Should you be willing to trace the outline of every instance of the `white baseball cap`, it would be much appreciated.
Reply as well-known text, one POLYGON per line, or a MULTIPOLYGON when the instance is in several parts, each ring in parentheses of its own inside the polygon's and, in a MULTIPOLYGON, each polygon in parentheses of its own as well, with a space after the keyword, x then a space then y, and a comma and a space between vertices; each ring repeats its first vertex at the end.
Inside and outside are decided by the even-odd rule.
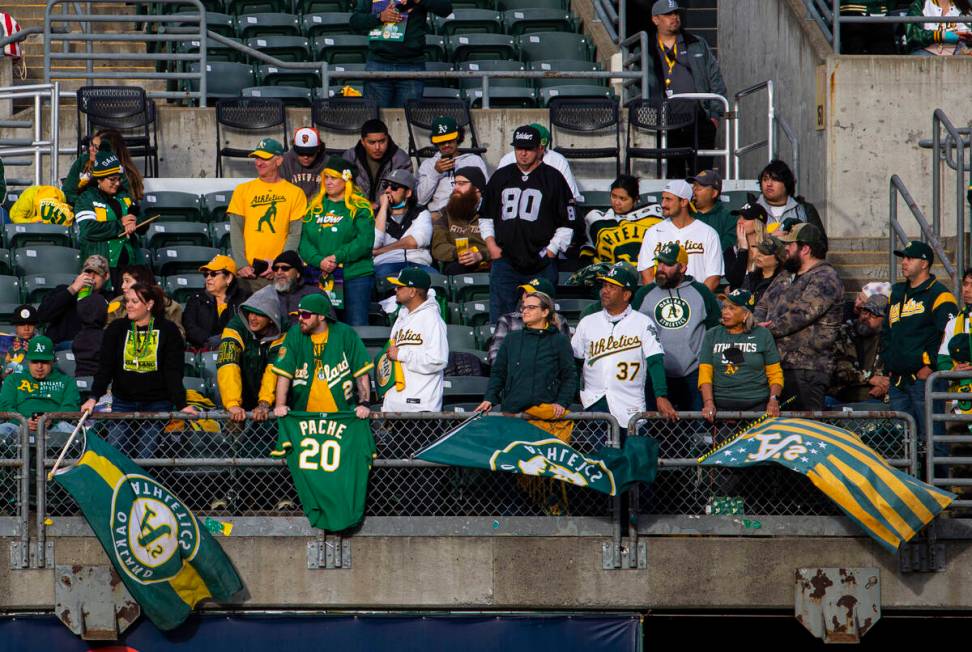
POLYGON ((693 196, 693 189, 691 185, 685 181, 680 179, 676 179, 668 182, 663 191, 674 195, 682 199, 691 200, 693 196))
POLYGON ((320 136, 316 129, 308 127, 304 127, 296 130, 293 139, 293 147, 298 154, 315 154, 320 145, 320 136))

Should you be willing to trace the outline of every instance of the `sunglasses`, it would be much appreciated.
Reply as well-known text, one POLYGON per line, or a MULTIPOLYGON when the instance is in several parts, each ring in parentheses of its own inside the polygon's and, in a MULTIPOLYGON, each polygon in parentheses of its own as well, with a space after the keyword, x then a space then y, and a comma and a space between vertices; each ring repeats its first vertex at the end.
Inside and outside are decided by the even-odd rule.
POLYGON ((218 271, 204 271, 203 273, 204 277, 209 278, 211 278, 225 274, 226 272, 222 270, 218 271))
POLYGON ((309 319, 313 316, 316 316, 316 314, 306 310, 298 310, 296 314, 299 320, 305 320, 309 319))
POLYGON ((292 270, 293 268, 292 266, 281 264, 272 266, 272 271, 277 272, 286 272, 292 270))
POLYGON ((385 181, 381 184, 383 188, 390 189, 393 191, 397 191, 407 187, 393 182, 385 181))

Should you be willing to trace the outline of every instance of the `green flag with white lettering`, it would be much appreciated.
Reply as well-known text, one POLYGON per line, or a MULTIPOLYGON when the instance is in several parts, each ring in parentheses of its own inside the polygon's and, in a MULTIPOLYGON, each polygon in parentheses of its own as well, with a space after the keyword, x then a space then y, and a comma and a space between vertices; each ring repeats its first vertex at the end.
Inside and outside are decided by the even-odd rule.
POLYGON ((85 453, 74 467, 56 473, 53 480, 65 489, 77 503, 129 592, 140 605, 144 614, 161 630, 170 630, 181 624, 199 602, 211 598, 217 601, 226 601, 244 588, 242 582, 231 562, 217 542, 180 499, 136 464, 96 435, 88 433, 85 453))
POLYGON ((465 422, 413 456, 413 458, 436 463, 551 478, 581 487, 586 487, 613 496, 625 492, 638 481, 649 485, 654 480, 657 469, 658 443, 650 437, 630 437, 622 449, 603 446, 592 456, 585 455, 571 446, 525 420, 513 417, 480 415, 465 422))

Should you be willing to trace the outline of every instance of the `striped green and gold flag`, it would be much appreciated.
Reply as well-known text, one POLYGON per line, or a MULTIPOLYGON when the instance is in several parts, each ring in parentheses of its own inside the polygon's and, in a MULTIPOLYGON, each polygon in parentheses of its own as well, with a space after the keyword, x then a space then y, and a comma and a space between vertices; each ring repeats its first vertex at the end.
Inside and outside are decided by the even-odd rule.
POLYGON ((88 433, 85 453, 74 467, 55 474, 54 480, 66 490, 77 503, 132 596, 140 605, 144 614, 161 630, 170 630, 181 624, 198 603, 209 598, 223 602, 243 589, 242 582, 231 562, 209 532, 177 496, 129 459, 96 435, 88 433))
POLYGON ((891 466, 856 435, 848 430, 811 420, 798 418, 768 418, 698 460, 703 465, 741 468, 761 464, 775 463, 808 476, 813 483, 887 550, 895 553, 901 544, 908 541, 955 499, 955 495, 927 484, 891 466))

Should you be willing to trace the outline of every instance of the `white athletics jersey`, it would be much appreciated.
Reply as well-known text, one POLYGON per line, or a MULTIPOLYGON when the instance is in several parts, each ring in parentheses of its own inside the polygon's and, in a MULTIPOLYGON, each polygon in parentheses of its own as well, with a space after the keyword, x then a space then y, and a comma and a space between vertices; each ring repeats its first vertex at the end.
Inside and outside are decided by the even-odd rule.
POLYGON ((724 260, 720 239, 717 232, 711 227, 697 219, 687 226, 680 229, 673 224, 669 218, 647 229, 638 257, 638 272, 655 267, 655 255, 669 242, 677 242, 686 249, 688 256, 687 274, 702 284, 708 277, 715 276, 721 277, 724 273, 724 260))
POLYGON ((616 323, 610 323, 604 310, 600 311, 583 318, 579 323, 572 339, 574 357, 583 358, 581 400, 585 409, 606 395, 610 413, 617 419, 622 428, 626 427, 632 415, 645 411, 646 358, 664 352, 657 338, 655 327, 647 316, 629 307, 630 312, 616 323))

